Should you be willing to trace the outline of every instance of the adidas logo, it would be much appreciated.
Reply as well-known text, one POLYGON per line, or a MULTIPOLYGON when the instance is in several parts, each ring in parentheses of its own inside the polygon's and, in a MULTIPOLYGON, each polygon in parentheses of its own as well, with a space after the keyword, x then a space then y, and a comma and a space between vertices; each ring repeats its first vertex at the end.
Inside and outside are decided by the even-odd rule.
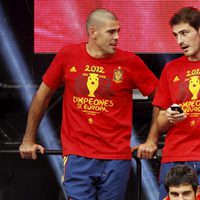
POLYGON ((77 72, 76 67, 74 66, 72 66, 70 70, 70 72, 77 72))
POLYGON ((173 82, 176 82, 180 80, 178 76, 175 76, 173 80, 173 82))
POLYGON ((190 122, 190 126, 195 126, 196 124, 194 120, 190 122))

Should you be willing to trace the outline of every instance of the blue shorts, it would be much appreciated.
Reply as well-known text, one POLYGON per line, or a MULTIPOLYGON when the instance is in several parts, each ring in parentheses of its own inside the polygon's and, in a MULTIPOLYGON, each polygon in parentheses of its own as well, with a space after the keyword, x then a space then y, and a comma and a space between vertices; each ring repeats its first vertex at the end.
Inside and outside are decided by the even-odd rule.
POLYGON ((66 163, 65 161, 64 166, 65 172, 63 178, 63 186, 67 197, 71 200, 124 200, 126 192, 128 180, 129 180, 131 167, 131 160, 106 160, 92 159, 84 157, 73 155, 68 155, 66 163))
POLYGON ((197 173, 198 177, 199 184, 200 182, 200 162, 194 162, 190 161, 192 162, 187 161, 189 162, 175 162, 165 163, 161 164, 160 170, 159 181, 160 187, 160 191, 159 200, 163 200, 167 195, 167 190, 166 192, 164 183, 165 177, 170 168, 171 168, 178 164, 183 164, 188 165, 194 168, 197 173))

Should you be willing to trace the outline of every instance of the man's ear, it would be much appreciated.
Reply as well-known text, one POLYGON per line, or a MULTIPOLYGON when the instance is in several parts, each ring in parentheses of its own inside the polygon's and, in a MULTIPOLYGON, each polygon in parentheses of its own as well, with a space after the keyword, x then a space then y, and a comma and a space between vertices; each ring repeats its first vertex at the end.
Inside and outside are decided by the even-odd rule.
POLYGON ((94 26, 90 26, 89 31, 90 36, 94 39, 96 38, 96 27, 94 26))

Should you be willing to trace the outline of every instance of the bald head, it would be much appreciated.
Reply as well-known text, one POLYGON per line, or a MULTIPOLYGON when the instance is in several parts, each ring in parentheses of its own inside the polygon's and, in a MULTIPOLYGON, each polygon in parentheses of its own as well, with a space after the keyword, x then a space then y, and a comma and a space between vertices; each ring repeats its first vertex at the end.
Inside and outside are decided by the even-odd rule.
POLYGON ((86 23, 86 29, 88 34, 89 32, 89 28, 92 26, 97 27, 106 19, 114 20, 118 20, 117 16, 113 13, 110 11, 103 9, 95 9, 97 10, 92 11, 88 17, 86 23))

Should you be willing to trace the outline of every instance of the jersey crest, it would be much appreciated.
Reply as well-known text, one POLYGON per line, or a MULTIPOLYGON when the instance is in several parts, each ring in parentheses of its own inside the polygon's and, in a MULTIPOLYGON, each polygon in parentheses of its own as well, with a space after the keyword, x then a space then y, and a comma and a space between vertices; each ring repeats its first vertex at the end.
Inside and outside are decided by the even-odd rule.
POLYGON ((117 67, 119 68, 114 70, 113 81, 116 83, 121 83, 123 80, 123 69, 122 71, 121 67, 117 67))

